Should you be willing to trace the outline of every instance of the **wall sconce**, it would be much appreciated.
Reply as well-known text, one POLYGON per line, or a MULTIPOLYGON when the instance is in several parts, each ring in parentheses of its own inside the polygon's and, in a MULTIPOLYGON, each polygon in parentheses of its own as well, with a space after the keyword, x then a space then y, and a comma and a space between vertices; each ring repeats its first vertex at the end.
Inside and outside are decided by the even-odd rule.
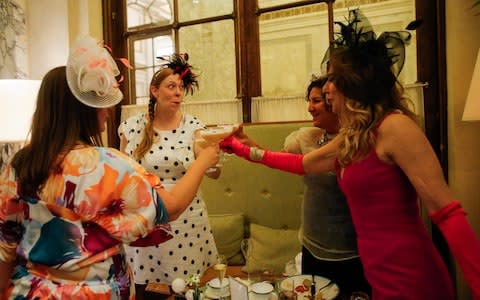
POLYGON ((0 93, 1 97, 0 118, 0 173, 8 162, 13 154, 21 148, 28 139, 32 116, 35 108, 37 96, 41 80, 7 79, 2 79, 0 82, 0 93))
POLYGON ((464 121, 476 121, 480 120, 480 48, 478 52, 471 83, 470 83, 469 90, 466 101, 462 119, 464 121))

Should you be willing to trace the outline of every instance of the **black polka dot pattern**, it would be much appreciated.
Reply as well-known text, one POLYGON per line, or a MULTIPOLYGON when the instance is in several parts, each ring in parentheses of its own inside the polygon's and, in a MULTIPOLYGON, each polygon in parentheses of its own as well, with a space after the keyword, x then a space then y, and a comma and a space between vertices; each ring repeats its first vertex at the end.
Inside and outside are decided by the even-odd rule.
MULTIPOLYGON (((133 247, 126 247, 128 261, 131 265, 136 283, 143 284, 147 282, 171 283, 174 279, 192 274, 199 274, 213 264, 217 251, 208 221, 205 202, 197 196, 178 219, 170 223, 174 238, 162 244, 150 247, 137 248, 133 247)), ((180 127, 174 130, 160 131, 155 131, 154 143, 151 148, 140 161, 147 170, 159 177, 163 186, 168 190, 183 176, 191 163, 195 160, 192 147, 194 130, 205 128, 204 124, 186 114, 180 127)), ((143 116, 139 115, 131 118, 122 124, 123 128, 122 133, 127 140, 126 153, 132 153, 140 142, 145 125, 141 120, 143 116)))

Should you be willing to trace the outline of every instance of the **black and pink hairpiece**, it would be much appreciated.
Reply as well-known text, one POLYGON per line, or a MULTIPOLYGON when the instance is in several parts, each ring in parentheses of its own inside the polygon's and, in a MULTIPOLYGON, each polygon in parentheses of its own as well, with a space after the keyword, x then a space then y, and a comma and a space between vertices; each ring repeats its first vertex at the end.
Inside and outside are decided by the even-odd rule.
POLYGON ((169 68, 173 70, 174 74, 178 74, 183 82, 185 89, 185 93, 193 94, 193 89, 199 87, 196 74, 194 74, 192 70, 193 68, 188 62, 189 57, 187 53, 175 53, 171 55, 166 57, 164 56, 156 57, 166 62, 161 66, 164 68, 169 68))

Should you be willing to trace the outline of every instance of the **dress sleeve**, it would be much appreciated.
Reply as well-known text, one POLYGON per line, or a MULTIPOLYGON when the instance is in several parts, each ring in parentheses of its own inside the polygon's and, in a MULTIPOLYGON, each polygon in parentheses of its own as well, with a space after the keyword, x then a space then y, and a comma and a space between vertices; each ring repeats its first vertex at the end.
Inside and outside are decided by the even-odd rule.
POLYGON ((206 126, 204 122, 197 117, 187 114, 185 115, 186 121, 186 122, 190 123, 194 131, 199 130, 197 129, 202 129, 206 128, 206 126))
POLYGON ((18 200, 17 189, 17 185, 13 168, 9 164, 4 170, 0 176, 0 261, 5 262, 12 262, 16 256, 16 248, 22 237, 24 229, 22 224, 24 207, 18 200))
POLYGON ((162 188, 159 178, 149 173, 140 165, 126 155, 115 149, 111 149, 105 153, 107 163, 103 167, 103 179, 95 189, 105 194, 111 194, 106 206, 94 221, 109 232, 114 238, 121 241, 127 245, 141 238, 149 237, 137 246, 146 246, 155 245, 171 238, 170 228, 168 224, 169 217, 162 200, 156 190, 162 188), (112 191, 112 184, 114 188, 112 191))
POLYGON ((319 147, 318 142, 324 131, 323 129, 315 127, 302 127, 295 131, 290 134, 285 140, 284 146, 284 150, 291 153, 300 154, 305 154, 310 152, 319 147))
POLYGON ((301 153, 301 149, 300 144, 298 137, 299 133, 299 130, 298 130, 291 132, 285 139, 283 149, 283 150, 290 153, 294 153, 299 154, 301 153))
POLYGON ((122 122, 117 129, 117 133, 120 138, 125 137, 127 144, 125 151, 127 153, 133 152, 134 149, 140 141, 142 136, 141 132, 143 131, 146 125, 146 117, 144 113, 142 113, 133 116, 122 122))

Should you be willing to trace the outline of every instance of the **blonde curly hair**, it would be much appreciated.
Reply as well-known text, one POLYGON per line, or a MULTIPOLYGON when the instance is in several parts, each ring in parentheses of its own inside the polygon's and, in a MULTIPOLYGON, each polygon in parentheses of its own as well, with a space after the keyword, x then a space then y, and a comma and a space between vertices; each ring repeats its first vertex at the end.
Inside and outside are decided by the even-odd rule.
POLYGON ((411 100, 404 95, 404 88, 393 73, 389 64, 378 60, 357 62, 358 57, 352 54, 350 48, 336 49, 330 58, 329 75, 329 81, 333 83, 337 89, 345 95, 345 105, 340 116, 341 129, 339 135, 343 139, 339 147, 338 156, 338 161, 341 167, 362 159, 366 157, 374 146, 376 141, 376 130, 384 118, 389 114, 395 112, 403 113, 415 121, 419 121, 411 108, 411 100))

